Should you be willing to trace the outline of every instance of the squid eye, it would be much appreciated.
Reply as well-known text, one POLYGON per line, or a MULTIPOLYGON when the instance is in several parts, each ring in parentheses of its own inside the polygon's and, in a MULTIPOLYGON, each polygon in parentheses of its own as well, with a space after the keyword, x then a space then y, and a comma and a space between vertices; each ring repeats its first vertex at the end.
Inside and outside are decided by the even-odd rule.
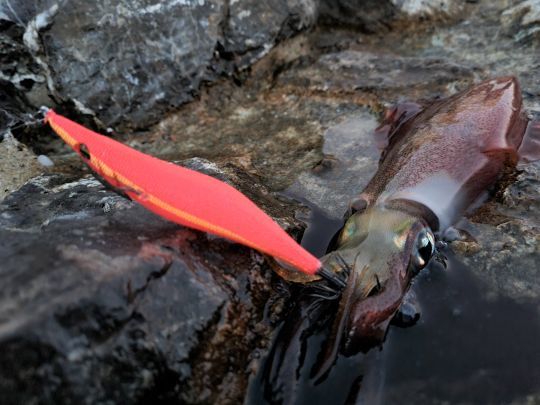
POLYGON ((429 262, 435 250, 435 240, 433 235, 430 230, 426 228, 421 231, 418 235, 413 251, 411 259, 413 265, 416 271, 423 269, 429 262))

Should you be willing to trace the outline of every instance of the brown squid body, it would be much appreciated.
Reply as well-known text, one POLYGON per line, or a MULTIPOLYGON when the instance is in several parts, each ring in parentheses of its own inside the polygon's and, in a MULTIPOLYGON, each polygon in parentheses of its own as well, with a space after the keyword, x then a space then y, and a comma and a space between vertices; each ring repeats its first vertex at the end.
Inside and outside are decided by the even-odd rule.
MULTIPOLYGON (((357 210, 348 220, 339 237, 337 249, 323 258, 325 265, 337 272, 350 268, 347 286, 343 292, 334 327, 334 355, 340 343, 345 351, 354 351, 355 343, 382 339, 392 317, 398 309, 412 277, 427 264, 434 253, 435 237, 457 221, 466 210, 477 205, 486 195, 486 190, 496 182, 505 167, 516 165, 527 126, 538 137, 538 128, 532 128, 522 110, 522 101, 518 81, 512 77, 503 77, 484 82, 447 99, 436 101, 425 107, 415 104, 406 104, 390 111, 376 134, 384 147, 377 172, 352 206, 357 210)), ((538 138, 527 141, 529 159, 538 157, 538 138)))

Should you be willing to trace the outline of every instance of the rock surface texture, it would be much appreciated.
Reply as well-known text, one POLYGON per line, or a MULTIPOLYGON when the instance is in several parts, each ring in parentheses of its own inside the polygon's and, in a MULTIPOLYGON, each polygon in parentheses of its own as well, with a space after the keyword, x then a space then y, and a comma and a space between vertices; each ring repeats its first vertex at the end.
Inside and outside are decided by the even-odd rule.
POLYGON ((11 58, 7 58, 2 78, 11 82, 28 96, 33 105, 72 102, 79 111, 95 114, 107 126, 125 125, 133 127, 143 127, 158 120, 165 112, 193 99, 203 82, 210 82, 247 66, 267 53, 277 41, 288 37, 313 24, 316 16, 314 0, 274 0, 266 2, 253 1, 191 0, 98 1, 90 3, 82 0, 25 2, 6 0, 0 6, 0 18, 11 58), (22 57, 15 63, 13 58, 17 53, 22 57))
POLYGON ((187 402, 235 402, 242 398, 254 353, 266 346, 272 318, 263 314, 280 295, 271 294, 271 275, 261 256, 239 246, 176 226, 158 218, 141 207, 105 189, 96 180, 71 178, 61 175, 47 175, 35 178, 3 201, 0 216, 0 246, 2 290, 0 317, 1 367, 0 390, 4 403, 40 402, 87 403, 157 400, 177 400, 187 402))
MULTIPOLYGON (((151 400, 172 403, 241 403, 288 305, 290 290, 270 269, 270 260, 249 249, 168 223, 103 187, 50 131, 37 125, 31 114, 44 104, 139 149, 227 181, 244 192, 298 239, 315 210, 327 220, 337 221, 377 168, 378 154, 370 136, 385 108, 397 102, 448 96, 488 77, 512 74, 519 78, 526 110, 540 118, 539 1, 290 0, 126 0, 104 1, 6 0, 0 3, 0 344, 0 397, 3 403, 145 403, 151 400), (38 164, 41 153, 53 160, 54 167, 38 164)), ((503 179, 488 202, 461 224, 470 234, 452 245, 456 257, 465 264, 481 299, 518 303, 540 314, 540 226, 539 163, 523 164, 503 179)), ((406 383, 386 384, 383 402, 448 403, 453 399, 440 393, 460 391, 448 382, 410 374, 406 383)), ((480 366, 464 376, 472 389, 459 395, 460 403, 495 402, 488 387, 505 385, 488 366, 480 366)), ((505 402, 519 404, 540 402, 540 381, 532 382, 525 391, 503 397, 505 402)), ((447 315, 458 326, 459 302, 447 315)), ((538 349, 530 348, 531 367, 537 367, 538 349)), ((475 330, 462 330, 463 340, 475 330)))

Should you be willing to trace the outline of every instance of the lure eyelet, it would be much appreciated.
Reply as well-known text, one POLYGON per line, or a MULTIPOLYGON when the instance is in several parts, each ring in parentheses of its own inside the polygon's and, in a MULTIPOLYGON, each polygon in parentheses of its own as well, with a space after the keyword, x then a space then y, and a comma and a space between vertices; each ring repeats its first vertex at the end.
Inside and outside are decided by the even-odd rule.
POLYGON ((87 146, 85 144, 81 143, 78 147, 79 152, 84 159, 89 160, 91 159, 91 156, 87 146))

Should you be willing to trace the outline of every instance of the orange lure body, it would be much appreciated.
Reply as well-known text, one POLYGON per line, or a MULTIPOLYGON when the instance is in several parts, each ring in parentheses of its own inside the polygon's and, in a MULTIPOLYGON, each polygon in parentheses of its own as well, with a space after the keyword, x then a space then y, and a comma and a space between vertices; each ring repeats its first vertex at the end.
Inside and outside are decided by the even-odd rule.
POLYGON ((245 245, 272 256, 307 274, 319 274, 321 267, 320 261, 304 249, 275 222, 249 199, 230 185, 209 176, 156 158, 135 150, 112 139, 94 132, 50 110, 46 113, 45 120, 60 137, 83 158, 88 165, 114 188, 119 189, 132 199, 158 215, 176 223, 219 236, 245 245))

